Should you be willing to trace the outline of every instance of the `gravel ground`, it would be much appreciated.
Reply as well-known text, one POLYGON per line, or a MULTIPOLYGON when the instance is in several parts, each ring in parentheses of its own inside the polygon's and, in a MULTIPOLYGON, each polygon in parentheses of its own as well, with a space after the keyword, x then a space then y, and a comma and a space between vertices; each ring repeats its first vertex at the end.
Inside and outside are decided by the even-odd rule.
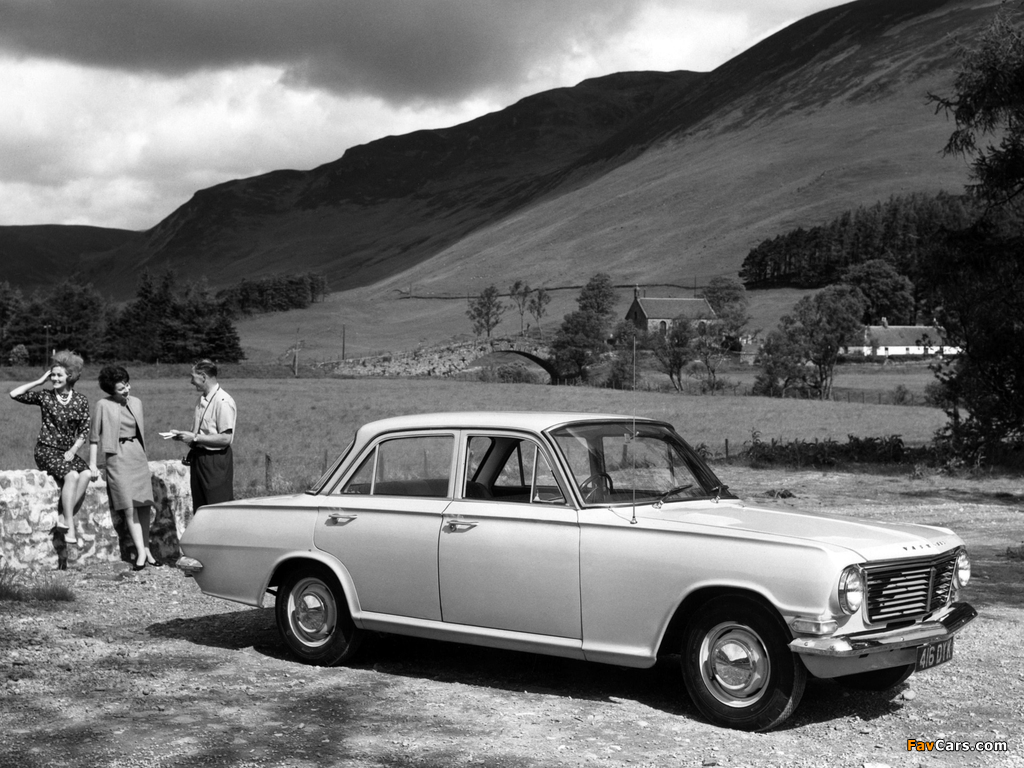
POLYGON ((736 490, 747 497, 789 491, 788 505, 864 517, 943 523, 956 529, 971 546, 976 572, 967 597, 982 614, 957 640, 954 661, 917 676, 888 694, 853 693, 827 681, 810 681, 799 709, 780 729, 766 734, 744 734, 715 728, 704 722, 685 696, 675 658, 647 670, 632 670, 517 653, 385 636, 371 638, 352 667, 321 669, 296 664, 277 637, 271 609, 255 610, 206 597, 179 572, 166 566, 133 573, 122 563, 72 567, 65 575, 78 597, 74 603, 0 603, 0 766, 147 766, 424 766, 1024 766, 1024 680, 1022 562, 1006 557, 1007 548, 1024 542, 1024 501, 1020 479, 953 480, 942 476, 908 477, 805 472, 768 472, 724 467, 736 490), (908 752, 909 740, 1006 744, 1002 752, 908 752))

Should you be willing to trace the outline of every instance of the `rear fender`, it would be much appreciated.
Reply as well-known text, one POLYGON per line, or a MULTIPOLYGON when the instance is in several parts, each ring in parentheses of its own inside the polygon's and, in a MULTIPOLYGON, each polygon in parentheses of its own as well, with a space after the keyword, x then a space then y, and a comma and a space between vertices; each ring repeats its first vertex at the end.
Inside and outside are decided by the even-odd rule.
POLYGON ((313 565, 318 565, 327 569, 336 577, 344 594, 350 614, 357 623, 361 609, 353 580, 348 570, 338 561, 322 552, 316 550, 289 553, 282 555, 274 564, 260 597, 260 607, 263 607, 263 598, 269 591, 276 595, 276 589, 292 571, 313 565))

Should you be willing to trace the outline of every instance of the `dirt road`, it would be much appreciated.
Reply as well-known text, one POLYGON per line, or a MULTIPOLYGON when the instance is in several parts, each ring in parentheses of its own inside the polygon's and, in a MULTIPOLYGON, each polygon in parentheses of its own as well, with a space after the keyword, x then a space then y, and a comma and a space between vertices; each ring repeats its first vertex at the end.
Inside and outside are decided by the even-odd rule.
POLYGON ((523 654, 391 637, 372 637, 353 667, 321 669, 293 662, 276 635, 272 610, 254 610, 202 596, 192 582, 167 566, 132 574, 124 564, 99 565, 67 572, 79 599, 72 604, 0 602, 0 767, 25 768, 52 766, 290 766, 294 767, 459 766, 1024 766, 1021 724, 1024 720, 1024 562, 1006 557, 1006 549, 1024 542, 1024 497, 1021 480, 955 480, 938 474, 919 477, 749 470, 724 466, 719 472, 746 498, 786 490, 795 495, 783 503, 859 517, 938 523, 955 528, 970 545, 976 571, 967 596, 982 615, 957 641, 954 661, 911 679, 890 694, 853 693, 825 681, 810 681, 799 711, 781 729, 765 734, 741 734, 708 726, 688 701, 674 659, 639 671, 523 654), (1002 752, 908 752, 910 740, 1006 744, 1002 752))

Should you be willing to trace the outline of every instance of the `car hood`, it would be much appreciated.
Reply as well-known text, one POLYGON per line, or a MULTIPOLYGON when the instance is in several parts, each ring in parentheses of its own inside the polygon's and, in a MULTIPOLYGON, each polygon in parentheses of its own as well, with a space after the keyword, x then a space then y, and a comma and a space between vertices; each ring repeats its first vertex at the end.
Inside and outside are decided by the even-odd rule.
POLYGON ((754 505, 740 501, 726 499, 716 503, 696 502, 670 503, 658 510, 650 506, 638 507, 636 513, 638 519, 658 520, 688 526, 703 526, 717 529, 724 534, 750 535, 820 543, 828 547, 850 550, 866 560, 885 560, 934 555, 962 545, 962 540, 950 530, 936 526, 868 521, 808 512, 772 505, 754 505))

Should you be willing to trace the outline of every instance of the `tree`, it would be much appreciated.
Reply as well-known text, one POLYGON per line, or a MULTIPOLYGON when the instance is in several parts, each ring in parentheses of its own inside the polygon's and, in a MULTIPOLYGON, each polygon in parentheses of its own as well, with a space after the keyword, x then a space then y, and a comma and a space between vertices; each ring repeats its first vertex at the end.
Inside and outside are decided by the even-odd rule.
POLYGON ((959 42, 957 47, 960 69, 954 81, 953 95, 947 97, 929 94, 937 109, 953 116, 956 126, 944 149, 946 154, 965 156, 971 160, 973 184, 967 189, 992 205, 999 206, 1019 200, 1024 188, 1024 23, 1024 12, 1010 4, 1003 4, 993 21, 978 37, 974 45, 959 42), (979 139, 986 136, 999 137, 998 145, 979 146, 979 139))
POLYGON ((551 297, 548 291, 543 288, 538 288, 533 293, 529 301, 528 308, 539 328, 542 317, 547 313, 547 305, 551 302, 551 297))
POLYGON ((770 397, 785 397, 791 393, 796 393, 805 397, 817 392, 808 379, 808 370, 805 364, 804 353, 795 336, 787 333, 782 328, 770 331, 761 346, 755 362, 760 369, 752 388, 752 394, 770 397))
POLYGON ((949 236, 943 246, 934 250, 933 284, 943 298, 935 313, 936 323, 942 328, 948 343, 961 347, 958 358, 941 360, 932 367, 950 405, 945 410, 950 420, 943 436, 956 453, 972 460, 996 459, 1005 448, 1024 448, 1024 258, 1024 236, 1011 234, 1022 230, 1019 220, 1008 221, 1003 229, 991 215, 970 229, 949 236))
POLYGON ((204 283, 189 284, 179 291, 172 272, 166 271, 156 283, 148 273, 144 273, 137 289, 136 298, 128 302, 120 312, 109 312, 104 352, 107 359, 134 360, 142 362, 191 362, 200 357, 209 357, 220 362, 238 362, 243 356, 237 332, 231 322, 227 308, 213 296, 204 283))
MULTIPOLYGON (((690 344, 694 356, 704 368, 705 388, 713 394, 718 388, 717 370, 730 353, 741 349, 740 338, 749 318, 749 303, 744 286, 739 281, 723 277, 717 277, 712 279, 702 293, 717 316, 714 320, 700 321, 694 325, 690 344)), ((681 318, 672 323, 674 327, 687 322, 681 318)))
POLYGON ((970 160, 972 181, 967 190, 986 207, 973 225, 949 234, 935 247, 925 281, 935 307, 936 322, 942 327, 949 344, 961 347, 960 358, 936 366, 937 379, 946 391, 950 420, 944 436, 957 453, 970 459, 994 458, 1006 448, 1021 450, 1024 445, 1024 308, 1024 148, 1024 13, 1006 4, 972 45, 958 44, 960 67, 950 96, 931 96, 938 109, 954 116, 955 128, 945 147, 946 154, 960 155, 970 160), (986 136, 999 141, 981 145, 986 136))
POLYGON ((602 328, 607 328, 614 314, 614 309, 617 299, 611 279, 606 273, 596 273, 582 289, 577 300, 578 307, 581 312, 591 313, 601 319, 602 328))
POLYGON ((605 346, 603 328, 604 322, 602 317, 591 311, 577 310, 565 316, 562 324, 552 342, 555 366, 564 377, 586 381, 589 377, 590 368, 596 363, 605 346))
POLYGON ((8 328, 13 318, 21 309, 23 302, 20 290, 11 286, 8 281, 2 281, 0 285, 0 351, 7 352, 7 334, 8 328))
MULTIPOLYGON (((732 351, 733 339, 724 323, 714 320, 700 320, 693 325, 693 337, 690 343, 693 356, 703 368, 703 390, 714 394, 718 388, 717 370, 732 351)), ((685 318, 673 322, 671 327, 675 328, 686 323, 685 318)))
POLYGON ((865 301, 865 311, 862 321, 866 324, 879 325, 884 318, 891 324, 911 325, 914 318, 914 286, 908 278, 900 274, 888 261, 877 259, 851 266, 843 273, 842 282, 859 289, 865 301))
POLYGON ((528 284, 520 280, 516 280, 513 285, 509 287, 510 296, 520 315, 520 336, 524 335, 524 319, 530 298, 531 290, 528 284))
POLYGON ((605 385, 610 388, 624 390, 632 390, 636 388, 637 373, 639 358, 645 347, 645 335, 631 322, 622 319, 617 325, 612 337, 614 348, 611 368, 605 385))
POLYGON ((35 291, 29 299, 18 302, 7 324, 5 345, 25 344, 33 361, 46 361, 54 348, 74 349, 87 360, 97 359, 102 348, 107 305, 105 301, 92 286, 69 279, 61 282, 47 292, 35 291))
POLYGON ((727 311, 731 307, 736 306, 749 307, 749 302, 744 285, 740 281, 720 276, 711 279, 707 287, 702 290, 701 294, 707 301, 717 315, 727 311))
POLYGON ((822 400, 831 398, 835 367, 842 349, 859 339, 863 332, 861 320, 864 310, 864 301, 859 291, 851 286, 830 286, 815 294, 801 298, 795 306, 792 315, 783 316, 780 326, 783 334, 788 337, 787 341, 814 369, 813 387, 822 400))
POLYGON ((682 373, 684 368, 696 355, 691 347, 692 335, 690 326, 687 321, 673 323, 665 334, 655 333, 647 335, 646 346, 650 349, 659 369, 667 375, 676 391, 682 391, 682 373))
POLYGON ((469 300, 469 307, 466 313, 472 322, 474 332, 479 336, 485 334, 489 340, 492 331, 498 325, 506 307, 500 300, 500 295, 496 286, 492 285, 487 288, 477 297, 469 300))

